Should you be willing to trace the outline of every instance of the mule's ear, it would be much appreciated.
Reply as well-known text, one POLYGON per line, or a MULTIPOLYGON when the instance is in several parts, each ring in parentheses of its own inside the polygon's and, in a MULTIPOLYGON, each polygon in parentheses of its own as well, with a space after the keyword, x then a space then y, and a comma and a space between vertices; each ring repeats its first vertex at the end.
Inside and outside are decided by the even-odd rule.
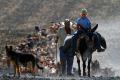
POLYGON ((98 27, 98 24, 96 24, 96 25, 92 30, 91 28, 91 32, 95 32, 98 27))
POLYGON ((10 46, 10 50, 14 49, 13 48, 13 46, 10 46))

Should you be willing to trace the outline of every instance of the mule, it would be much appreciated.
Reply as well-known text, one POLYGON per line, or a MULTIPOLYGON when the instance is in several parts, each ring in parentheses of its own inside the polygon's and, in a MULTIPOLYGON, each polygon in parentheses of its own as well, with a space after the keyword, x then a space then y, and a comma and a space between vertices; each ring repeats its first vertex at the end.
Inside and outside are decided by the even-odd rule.
MULTIPOLYGON (((90 36, 89 35, 94 33, 98 26, 97 24, 92 30, 91 28, 91 32, 85 33, 80 34, 78 39, 77 42, 77 50, 76 54, 75 54, 77 58, 78 69, 78 73, 80 77, 81 76, 80 61, 80 56, 81 56, 83 64, 83 76, 86 76, 86 62, 88 59, 88 67, 87 65, 88 73, 89 78, 90 76, 90 64, 92 60, 92 56, 93 52, 97 50, 95 47, 94 37, 95 39, 94 35, 90 36)), ((71 52, 75 53, 74 51, 76 50, 72 50, 72 45, 71 47, 72 41, 72 36, 67 36, 69 37, 66 37, 64 44, 64 51, 73 51, 71 52)), ((104 40, 104 36, 103 38, 99 33, 96 33, 100 36, 99 37, 101 44, 101 45, 105 50, 107 48, 105 38, 104 40)))

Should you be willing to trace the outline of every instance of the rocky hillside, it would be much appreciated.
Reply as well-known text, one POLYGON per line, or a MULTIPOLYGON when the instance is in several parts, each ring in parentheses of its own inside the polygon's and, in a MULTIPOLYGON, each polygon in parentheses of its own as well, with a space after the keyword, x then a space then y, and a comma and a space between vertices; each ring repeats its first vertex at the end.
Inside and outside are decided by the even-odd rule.
POLYGON ((89 15, 93 17, 97 17, 97 19, 104 19, 108 17, 108 18, 114 16, 118 16, 120 13, 120 0, 0 0, 0 29, 6 28, 19 29, 24 29, 33 27, 35 25, 40 25, 42 26, 52 21, 60 21, 66 19, 64 18, 69 18, 74 20, 79 14, 80 10, 82 7, 86 7, 88 9, 89 13, 89 15))
POLYGON ((113 19, 113 17, 120 17, 120 0, 0 0, 0 37, 0 51, 4 49, 3 44, 4 46, 7 40, 11 40, 13 45, 17 40, 19 40, 23 38, 32 31, 35 25, 39 25, 39 26, 43 27, 53 21, 55 22, 63 20, 66 18, 71 18, 69 19, 74 20, 79 16, 80 10, 80 9, 84 7, 88 9, 89 15, 91 18, 104 20, 109 18, 113 19))

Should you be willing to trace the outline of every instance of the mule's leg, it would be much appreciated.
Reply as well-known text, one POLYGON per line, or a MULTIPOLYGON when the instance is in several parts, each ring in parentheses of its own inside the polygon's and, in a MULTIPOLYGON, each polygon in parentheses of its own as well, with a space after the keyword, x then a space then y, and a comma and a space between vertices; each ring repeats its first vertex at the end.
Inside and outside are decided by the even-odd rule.
POLYGON ((86 60, 83 60, 83 76, 86 76, 86 60))
POLYGON ((91 59, 89 59, 88 62, 88 77, 90 77, 90 67, 91 59))
POLYGON ((78 72, 79 76, 81 76, 81 72, 80 65, 80 60, 78 55, 76 55, 77 59, 78 68, 78 72))
POLYGON ((87 66, 88 70, 88 77, 90 77, 90 66, 92 59, 92 52, 88 58, 88 68, 87 66))
POLYGON ((78 72, 79 76, 81 76, 81 72, 80 65, 80 59, 77 60, 78 66, 78 72))
POLYGON ((85 52, 82 56, 81 54, 83 65, 83 76, 86 76, 86 61, 87 59, 86 54, 85 52))

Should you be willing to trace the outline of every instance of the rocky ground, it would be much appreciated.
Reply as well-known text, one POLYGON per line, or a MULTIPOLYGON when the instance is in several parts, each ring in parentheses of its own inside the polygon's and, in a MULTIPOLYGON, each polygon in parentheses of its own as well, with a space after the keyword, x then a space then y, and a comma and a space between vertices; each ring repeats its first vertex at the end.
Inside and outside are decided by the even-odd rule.
POLYGON ((71 76, 73 77, 69 76, 61 76, 61 77, 57 75, 50 75, 52 76, 48 75, 46 76, 45 74, 41 75, 36 75, 35 77, 33 76, 29 73, 22 73, 20 77, 17 76, 15 77, 14 78, 12 73, 10 74, 9 75, 9 70, 8 69, 4 67, 5 68, 0 68, 0 80, 120 80, 120 77, 116 76, 117 77, 104 77, 106 76, 102 77, 104 76, 94 77, 95 76, 88 78, 90 77, 80 77, 77 75, 71 76))
POLYGON ((0 80, 120 80, 120 77, 90 77, 92 78, 84 77, 55 77, 57 76, 50 77, 52 76, 48 77, 37 76, 34 78, 33 76, 25 77, 16 77, 8 76, 4 74, 5 75, 2 75, 0 76, 0 80))

